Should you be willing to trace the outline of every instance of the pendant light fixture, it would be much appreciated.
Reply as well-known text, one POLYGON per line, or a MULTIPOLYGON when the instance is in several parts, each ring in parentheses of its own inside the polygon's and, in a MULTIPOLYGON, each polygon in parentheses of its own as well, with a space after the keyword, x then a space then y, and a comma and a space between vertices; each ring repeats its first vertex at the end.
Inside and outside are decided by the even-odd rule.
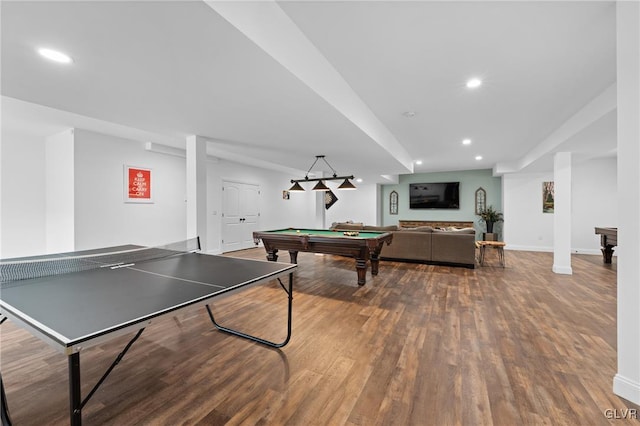
POLYGON ((352 190, 357 188, 350 182, 350 179, 354 179, 354 175, 346 176, 337 176, 337 172, 329 164, 326 160, 324 155, 317 155, 316 159, 307 172, 303 179, 292 179, 291 182, 293 185, 288 191, 304 191, 304 188, 300 184, 300 182, 317 182, 317 183, 312 190, 317 191, 328 191, 331 189, 325 185, 325 181, 336 180, 344 180, 337 189, 344 190, 352 190), (309 178, 309 174, 312 169, 320 159, 333 171, 333 177, 309 178))

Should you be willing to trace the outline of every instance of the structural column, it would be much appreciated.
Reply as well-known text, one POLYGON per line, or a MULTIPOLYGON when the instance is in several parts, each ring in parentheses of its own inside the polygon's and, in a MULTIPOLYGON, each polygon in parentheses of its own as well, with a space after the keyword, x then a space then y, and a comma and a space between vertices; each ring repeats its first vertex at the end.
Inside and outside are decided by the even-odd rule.
POLYGON ((572 199, 571 184, 572 180, 571 173, 571 153, 567 152, 556 153, 554 159, 554 261, 552 269, 554 273, 563 274, 572 274, 571 259, 571 197, 572 199))
POLYGON ((51 253, 75 251, 75 144, 74 129, 68 129, 62 132, 47 137, 45 145, 45 155, 46 239, 46 252, 51 253))
POLYGON ((617 13, 617 126, 618 149, 617 158, 618 180, 618 206, 617 307, 617 348, 618 354, 617 372, 613 381, 613 391, 618 395, 636 404, 640 404, 640 221, 640 158, 640 3, 634 2, 616 1, 617 13))
POLYGON ((207 201, 207 174, 206 151, 206 140, 198 136, 193 135, 186 138, 186 184, 187 204, 186 208, 187 228, 187 238, 200 237, 202 251, 207 251, 209 245, 207 239, 207 217, 206 213, 207 201))
MULTIPOLYGON (((325 223, 326 219, 325 198, 325 191, 311 191, 315 193, 315 220, 314 227, 317 229, 323 229, 327 227, 325 223)), ((319 177, 324 177, 325 173, 320 171, 318 172, 313 172, 319 177)))

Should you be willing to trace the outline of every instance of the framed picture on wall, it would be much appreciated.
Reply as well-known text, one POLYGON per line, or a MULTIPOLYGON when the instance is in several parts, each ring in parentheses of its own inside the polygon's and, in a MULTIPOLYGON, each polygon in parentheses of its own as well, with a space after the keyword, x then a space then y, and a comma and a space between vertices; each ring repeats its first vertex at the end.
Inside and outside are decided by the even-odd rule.
POLYGON ((338 199, 336 195, 330 190, 324 193, 325 209, 327 210, 338 201, 338 199))
POLYGON ((486 206, 486 191, 481 187, 480 187, 476 190, 475 195, 475 215, 479 215, 485 210, 486 206))
POLYGON ((389 206, 390 204, 390 214, 393 215, 397 215, 398 213, 398 194, 395 190, 390 193, 389 206))
POLYGON ((153 169, 126 165, 124 167, 124 201, 127 203, 153 203, 152 192, 152 170, 153 169))
POLYGON ((542 187, 542 195, 543 201, 542 209, 543 213, 554 213, 554 182, 552 181, 550 182, 543 182, 542 187))

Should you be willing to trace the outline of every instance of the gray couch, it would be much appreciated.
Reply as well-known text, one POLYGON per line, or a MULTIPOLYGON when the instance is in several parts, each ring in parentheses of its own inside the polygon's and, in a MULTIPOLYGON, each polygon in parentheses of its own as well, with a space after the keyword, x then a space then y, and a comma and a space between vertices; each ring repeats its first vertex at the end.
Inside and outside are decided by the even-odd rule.
POLYGON ((415 228, 399 228, 395 226, 387 226, 381 227, 350 223, 334 223, 330 229, 341 230, 383 231, 393 233, 393 240, 391 244, 383 248, 380 255, 381 259, 401 261, 417 262, 433 264, 442 264, 475 268, 475 229, 471 228, 458 229, 452 228, 445 230, 437 229, 427 226, 415 228))

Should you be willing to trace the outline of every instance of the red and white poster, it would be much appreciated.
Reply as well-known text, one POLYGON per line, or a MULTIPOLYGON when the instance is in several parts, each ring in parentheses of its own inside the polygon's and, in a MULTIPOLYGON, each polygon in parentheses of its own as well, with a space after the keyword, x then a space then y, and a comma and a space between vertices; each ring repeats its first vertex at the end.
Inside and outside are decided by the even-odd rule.
POLYGON ((140 203, 152 203, 152 173, 151 169, 131 166, 125 166, 125 174, 124 178, 125 182, 125 202, 140 203))

